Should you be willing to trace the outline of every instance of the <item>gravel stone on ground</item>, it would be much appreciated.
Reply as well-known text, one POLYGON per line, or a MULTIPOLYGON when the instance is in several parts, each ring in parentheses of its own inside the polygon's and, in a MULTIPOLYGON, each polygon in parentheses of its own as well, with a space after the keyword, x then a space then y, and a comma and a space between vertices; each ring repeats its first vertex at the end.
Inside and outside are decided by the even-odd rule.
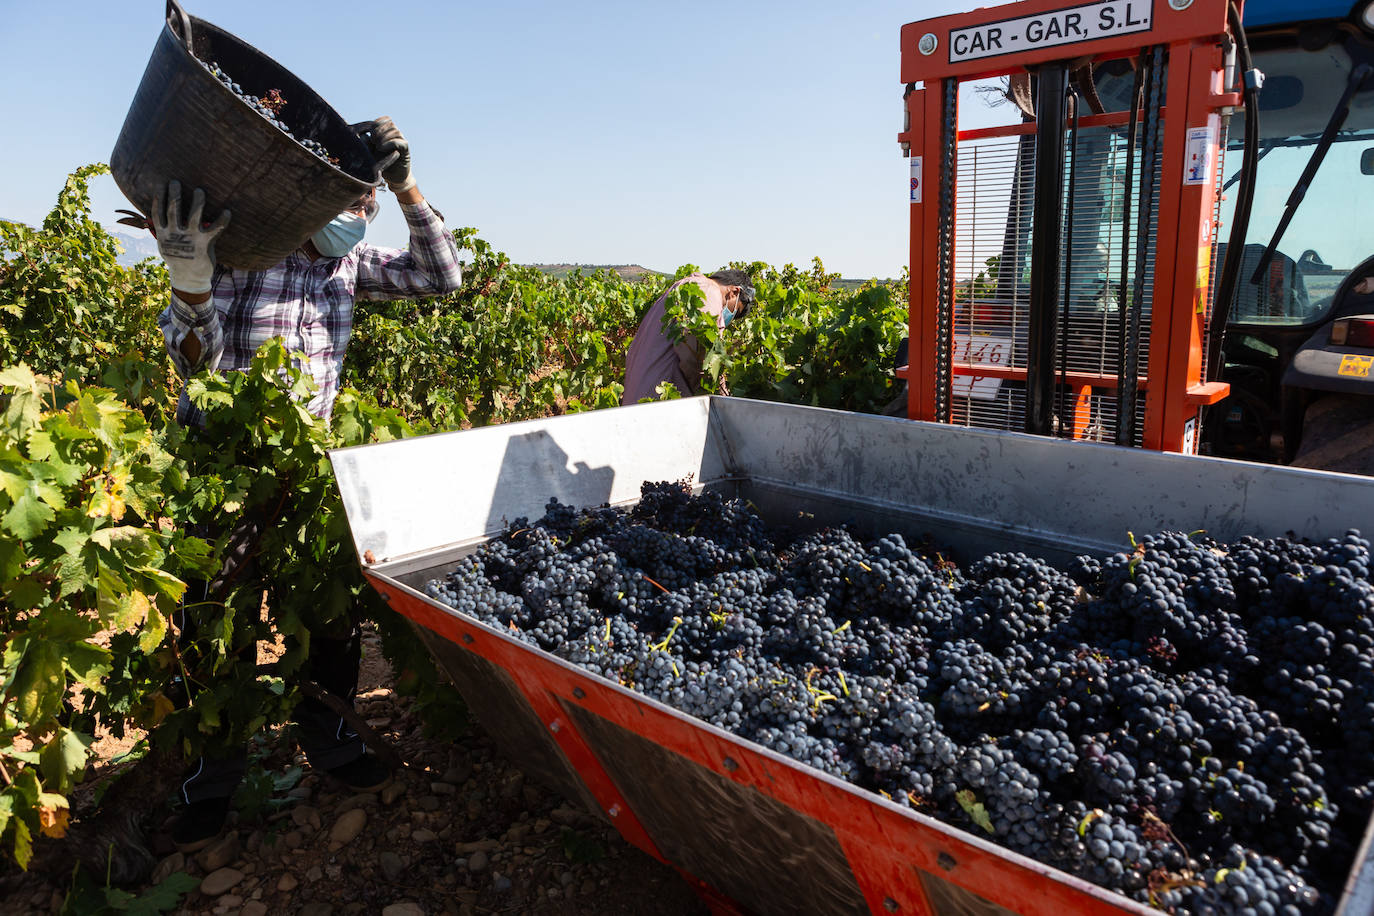
POLYGON ((211 897, 216 897, 225 893, 244 879, 244 872, 234 868, 223 867, 207 875, 202 881, 199 888, 200 892, 211 897))
MULTIPOLYGON (((491 914, 634 916, 705 916, 710 911, 674 870, 627 844, 613 828, 542 786, 497 752, 497 744, 476 725, 454 742, 429 737, 409 698, 396 694, 393 675, 382 657, 379 637, 368 628, 364 633, 364 657, 357 702, 367 718, 390 720, 382 734, 406 764, 380 794, 357 794, 310 770, 282 729, 267 735, 258 765, 277 777, 301 765, 300 782, 274 793, 267 805, 239 810, 221 839, 194 857, 176 853, 170 839, 170 800, 151 818, 149 846, 160 859, 153 876, 159 881, 181 870, 201 881, 201 889, 184 896, 176 916, 346 916, 384 913, 390 916, 487 916, 491 914), (573 862, 565 848, 567 831, 577 836, 579 852, 598 850, 573 862)), ((70 884, 69 874, 60 882, 35 886, 22 897, 34 914, 58 913, 70 884)), ((156 882, 124 890, 145 894, 156 882)))
POLYGON ((229 833, 197 854, 195 858, 197 865, 206 873, 214 872, 231 864, 238 860, 242 851, 241 843, 237 833, 229 833))
POLYGON ((368 817, 366 811, 360 808, 353 808, 344 812, 335 822, 329 834, 332 848, 338 848, 351 842, 361 833, 367 822, 368 817))

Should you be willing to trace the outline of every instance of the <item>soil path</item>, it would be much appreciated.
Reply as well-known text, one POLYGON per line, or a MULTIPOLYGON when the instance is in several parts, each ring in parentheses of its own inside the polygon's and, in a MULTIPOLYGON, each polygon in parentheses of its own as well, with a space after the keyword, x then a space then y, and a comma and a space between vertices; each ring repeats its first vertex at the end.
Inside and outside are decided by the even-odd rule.
MULTIPOLYGON (((254 752, 260 759, 257 795, 241 789, 229 828, 218 842, 190 857, 174 852, 166 833, 173 811, 164 803, 153 823, 155 848, 164 856, 148 886, 126 889, 140 894, 179 870, 201 881, 175 912, 192 916, 244 916, 376 914, 387 916, 471 915, 492 913, 705 916, 707 909, 675 871, 625 843, 613 829, 525 777, 515 763, 501 758, 475 722, 469 735, 453 742, 428 739, 408 699, 397 695, 376 633, 366 630, 357 709, 399 752, 408 765, 381 794, 353 796, 327 777, 312 773, 285 732, 266 733, 254 752)), ((30 885, 21 901, 6 902, 5 912, 50 913, 60 911, 67 887, 30 885)), ((107 759, 120 751, 119 744, 107 742, 95 749, 107 759)))

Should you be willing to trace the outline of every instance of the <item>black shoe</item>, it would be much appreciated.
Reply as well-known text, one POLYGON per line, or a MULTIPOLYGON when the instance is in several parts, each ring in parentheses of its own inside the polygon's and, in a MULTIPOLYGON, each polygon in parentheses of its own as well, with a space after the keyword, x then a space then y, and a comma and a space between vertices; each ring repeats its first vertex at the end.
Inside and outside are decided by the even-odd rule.
POLYGON ((371 754, 365 753, 351 761, 328 770, 329 775, 343 783, 349 788, 358 792, 377 792, 391 781, 391 769, 377 757, 371 754))
POLYGON ((230 799, 226 797, 193 802, 185 806, 172 827, 172 839, 178 851, 189 853, 197 851, 207 846, 223 832, 230 806, 230 799))

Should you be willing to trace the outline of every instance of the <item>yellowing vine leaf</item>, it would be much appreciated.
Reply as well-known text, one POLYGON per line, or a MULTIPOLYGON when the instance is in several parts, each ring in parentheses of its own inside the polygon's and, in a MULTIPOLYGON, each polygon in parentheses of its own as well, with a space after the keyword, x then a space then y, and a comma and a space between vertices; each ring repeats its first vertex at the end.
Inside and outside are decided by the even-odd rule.
POLYGON ((69 823, 70 811, 65 798, 60 795, 45 792, 40 794, 40 800, 38 810, 41 831, 43 835, 54 838, 62 838, 65 834, 69 823))
POLYGON ((65 684, 63 659, 59 647, 50 642, 42 640, 29 641, 27 649, 19 665, 12 692, 16 702, 16 712, 22 722, 39 723, 55 715, 60 707, 65 684))
MULTIPOLYGON (((44 777, 44 783, 48 788, 64 794, 70 791, 78 777, 83 772, 88 756, 88 748, 93 739, 89 736, 83 736, 68 728, 62 726, 53 738, 44 746, 39 755, 39 765, 44 777)), ((60 793, 56 798, 61 799, 60 793)))
POLYGON ((117 467, 95 481, 97 488, 93 491, 85 513, 92 518, 108 517, 117 521, 122 519, 127 509, 125 490, 130 478, 130 474, 127 468, 117 467))
POLYGON ((141 625, 146 619, 152 605, 147 595, 139 591, 134 591, 124 595, 111 595, 103 590, 98 593, 98 608, 102 621, 119 630, 131 630, 141 625))
POLYGON ((161 723, 165 718, 175 710, 173 702, 161 691, 157 691, 151 697, 151 720, 148 725, 155 727, 161 723))
POLYGON ((166 619, 160 611, 154 609, 148 615, 139 637, 139 645, 141 650, 146 653, 150 653, 162 642, 167 630, 166 619))

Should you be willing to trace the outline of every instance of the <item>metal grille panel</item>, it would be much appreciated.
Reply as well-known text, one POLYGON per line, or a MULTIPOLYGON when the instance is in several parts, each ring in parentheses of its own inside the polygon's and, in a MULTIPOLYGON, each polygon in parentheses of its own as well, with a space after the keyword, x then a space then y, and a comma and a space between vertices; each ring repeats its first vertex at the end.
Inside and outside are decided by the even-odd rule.
MULTIPOLYGON (((1034 136, 960 143, 957 159, 954 338, 954 360, 960 363, 980 363, 1025 370, 1027 363, 1030 249, 1035 175, 1034 136)), ((995 429, 1018 429, 1023 424, 1025 397, 1024 384, 977 376, 954 375, 951 422, 959 425, 995 429)))
MULTIPOLYGON (((961 426, 1017 431, 1024 427, 1026 400, 1024 381, 1004 376, 1027 368, 1030 306, 1029 279, 1035 173, 1035 137, 1029 136, 973 140, 958 144, 954 264, 953 362, 989 365, 988 375, 954 374, 950 421, 961 426)), ((1067 133, 1061 265, 1070 267, 1061 278, 1060 322, 1057 333, 1055 376, 1098 375, 1114 379, 1120 371, 1122 286, 1129 296, 1136 277, 1130 276, 1122 283, 1123 260, 1134 274, 1142 151, 1139 142, 1129 169, 1127 128, 1098 126, 1067 133), (1132 212, 1124 213, 1127 176, 1131 176, 1132 212)), ((1149 358, 1161 160, 1158 164, 1150 202, 1139 354, 1140 373, 1143 379, 1149 358)), ((1113 442, 1119 425, 1116 392, 1110 383, 1092 387, 1090 421, 1078 431, 1082 438, 1113 442)), ((1071 435, 1069 418, 1077 388, 1061 385, 1057 406, 1062 436, 1071 435)), ((1145 398, 1137 401, 1136 445, 1143 437, 1145 398)))

